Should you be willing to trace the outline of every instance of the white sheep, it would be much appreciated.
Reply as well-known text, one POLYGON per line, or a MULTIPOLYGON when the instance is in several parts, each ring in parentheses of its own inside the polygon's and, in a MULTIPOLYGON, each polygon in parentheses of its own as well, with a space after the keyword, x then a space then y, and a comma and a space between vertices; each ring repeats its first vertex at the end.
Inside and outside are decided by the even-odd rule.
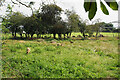
POLYGON ((30 48, 27 48, 27 55, 30 51, 30 48))

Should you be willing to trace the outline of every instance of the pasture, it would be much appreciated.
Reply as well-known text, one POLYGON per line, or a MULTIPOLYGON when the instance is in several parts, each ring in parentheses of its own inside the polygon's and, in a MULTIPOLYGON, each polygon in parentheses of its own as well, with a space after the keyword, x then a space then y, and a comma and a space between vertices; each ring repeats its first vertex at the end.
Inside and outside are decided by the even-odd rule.
MULTIPOLYGON (((19 77, 26 78, 120 78, 118 70, 120 66, 118 63, 118 40, 117 38, 118 34, 116 33, 100 33, 106 36, 104 37, 100 37, 96 40, 93 38, 89 38, 85 40, 84 40, 80 38, 70 38, 61 40, 57 39, 57 40, 52 38, 48 39, 44 39, 26 40, 15 40, 9 39, 11 36, 11 34, 3 34, 2 37, 2 77, 5 78, 15 78, 19 77), (26 50, 28 46, 31 50, 29 54, 26 54, 26 50), (74 43, 69 43, 72 41, 74 43)), ((76 35, 75 36, 79 35, 79 33, 72 33, 72 35, 76 35)))

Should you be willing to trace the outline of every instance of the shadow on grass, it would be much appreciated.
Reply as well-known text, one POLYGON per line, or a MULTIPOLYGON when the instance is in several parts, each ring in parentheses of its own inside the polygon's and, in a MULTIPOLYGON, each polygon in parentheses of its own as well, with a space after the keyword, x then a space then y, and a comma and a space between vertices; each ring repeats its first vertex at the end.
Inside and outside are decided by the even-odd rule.
POLYGON ((4 39, 2 40, 22 40, 29 41, 27 40, 31 41, 35 40, 42 39, 46 41, 52 41, 53 40, 62 41, 60 40, 65 41, 78 40, 87 40, 83 38, 72 38, 74 37, 66 38, 60 38, 62 39, 56 38, 54 39, 53 37, 49 38, 40 38, 32 37, 34 38, 29 38, 21 37, 23 38, 19 37, 15 37, 17 38, 11 37, 10 38, 4 39))
MULTIPOLYGON (((15 37, 17 38, 12 37, 5 39, 2 40, 20 40, 31 41, 35 40, 42 39, 46 41, 52 41, 53 40, 62 41, 60 40, 65 41, 69 41, 74 40, 72 41, 76 40, 102 40, 99 36, 97 39, 95 38, 86 37, 86 38, 79 37, 75 37, 65 38, 60 38, 62 39, 56 38, 54 39, 53 37, 49 38, 48 37, 44 38, 39 38, 35 37, 31 38, 21 37, 23 38, 19 37, 15 37)), ((107 38, 106 36, 103 40, 107 38)), ((109 40, 108 38, 107 40, 109 40)), ((110 40, 111 40, 111 39, 110 38, 110 40)))

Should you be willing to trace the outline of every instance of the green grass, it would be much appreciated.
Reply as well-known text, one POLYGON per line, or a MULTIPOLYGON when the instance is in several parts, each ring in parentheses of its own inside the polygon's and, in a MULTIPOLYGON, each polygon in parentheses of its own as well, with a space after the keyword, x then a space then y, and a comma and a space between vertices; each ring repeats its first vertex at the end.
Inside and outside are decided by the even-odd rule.
MULTIPOLYGON (((117 37, 118 35, 118 33, 105 32, 101 32, 99 33, 105 36, 113 37, 117 37)), ((72 37, 73 35, 77 37, 77 35, 81 35, 82 37, 82 34, 77 32, 73 32, 72 37)), ((96 34, 95 32, 94 35, 96 34)), ((98 36, 99 36, 99 35, 98 34, 98 36)))
MULTIPOLYGON (((5 78, 15 78, 19 77, 30 78, 120 78, 119 75, 118 68, 120 67, 118 64, 118 41, 116 37, 109 36, 109 37, 98 38, 98 40, 83 40, 73 39, 72 38, 64 40, 47 39, 27 40, 11 40, 7 38, 7 39, 2 41, 2 59, 4 60, 2 63, 2 77, 5 78), (31 50, 29 54, 27 56, 26 51, 27 47, 29 47, 31 50), (57 46, 57 43, 60 43, 64 46, 57 46), (52 41, 56 41, 56 43, 49 43, 52 41), (74 43, 70 43, 71 39, 73 42, 74 43)), ((80 33, 74 33, 71 35, 76 35, 80 33)))

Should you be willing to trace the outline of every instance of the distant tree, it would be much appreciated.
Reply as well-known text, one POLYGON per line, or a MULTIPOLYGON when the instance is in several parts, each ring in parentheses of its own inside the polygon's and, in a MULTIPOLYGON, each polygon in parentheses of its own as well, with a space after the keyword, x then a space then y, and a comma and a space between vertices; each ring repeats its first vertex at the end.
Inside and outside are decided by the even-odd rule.
POLYGON ((98 36, 99 33, 100 35, 100 30, 103 26, 103 22, 98 22, 100 23, 95 23, 93 29, 94 27, 94 31, 96 34, 96 40, 98 36))
POLYGON ((120 33, 120 29, 118 28, 119 29, 114 28, 113 31, 113 32, 118 33, 120 33))
POLYGON ((96 25, 87 25, 86 28, 86 33, 90 34, 89 35, 90 38, 92 35, 93 35, 95 27, 94 26, 96 25))
POLYGON ((87 27, 86 23, 78 21, 80 22, 78 23, 79 29, 82 34, 85 40, 85 38, 86 34, 85 36, 86 31, 86 27, 87 27))
POLYGON ((51 30, 54 35, 54 38, 56 38, 55 36, 57 33, 60 40, 62 38, 62 34, 64 34, 64 39, 65 37, 65 36, 67 29, 66 23, 62 21, 57 22, 53 27, 52 30, 51 30))
POLYGON ((24 20, 23 27, 24 25, 24 30, 26 33, 26 38, 29 38, 29 35, 31 35, 31 39, 32 38, 36 31, 38 26, 38 22, 36 21, 36 17, 34 15, 30 17, 26 17, 24 20))
POLYGON ((37 25, 35 33, 37 34, 37 38, 41 38, 41 36, 42 32, 46 31, 44 30, 42 25, 41 20, 37 20, 37 22, 36 27, 37 25))
POLYGON ((9 28, 12 33, 12 36, 16 37, 16 33, 20 31, 20 27, 19 27, 22 23, 23 20, 25 16, 23 15, 19 12, 15 12, 8 18, 10 19, 7 19, 8 24, 7 24, 9 28))
POLYGON ((39 8, 34 15, 35 20, 37 24, 36 23, 36 27, 37 25, 35 33, 37 34, 37 38, 40 38, 42 33, 42 32, 46 31, 44 29, 43 23, 41 18, 42 16, 41 12, 40 14, 39 12, 39 8))
POLYGON ((54 34, 55 32, 49 30, 53 29, 51 28, 54 27, 55 24, 61 20, 60 13, 61 15, 62 9, 60 7, 55 4, 46 4, 48 5, 43 5, 41 9, 42 10, 41 15, 42 25, 43 23, 44 29, 45 31, 43 32, 47 33, 51 33, 52 32, 54 36, 56 35, 54 34))
POLYGON ((114 28, 112 23, 104 23, 103 28, 104 28, 104 32, 109 32, 113 31, 114 28))
MULTIPOLYGON (((44 5, 40 6, 42 8, 37 10, 38 12, 36 16, 35 13, 32 7, 33 4, 34 6, 34 2, 30 2, 29 4, 23 3, 23 2, 19 0, 15 0, 15 2, 12 0, 11 1, 11 2, 18 5, 19 4, 23 5, 32 10, 32 14, 31 17, 26 17, 25 19, 25 16, 18 12, 13 12, 13 10, 10 4, 8 4, 7 11, 9 13, 6 18, 7 20, 7 24, 4 26, 11 31, 13 36, 16 37, 16 33, 20 33, 21 37, 22 36, 21 32, 24 30, 25 30, 27 35, 26 36, 30 34, 32 39, 34 34, 37 34, 37 38, 40 34, 48 33, 53 34, 55 37, 55 34, 58 34, 59 36, 59 38, 61 38, 61 34, 65 34, 63 35, 73 32, 71 31, 76 31, 80 30, 84 37, 85 39, 85 33, 88 32, 90 36, 91 35, 93 31, 89 28, 93 26, 86 26, 86 23, 80 21, 80 17, 73 11, 66 11, 66 14, 68 18, 68 20, 67 24, 64 22, 62 20, 60 16, 62 9, 58 6, 55 4, 42 4, 44 5), (24 29, 21 29, 20 25, 24 25, 23 28, 24 29), (41 11, 39 14, 39 10, 41 10, 41 11)), ((97 7, 96 0, 93 1, 95 2, 89 1, 91 2, 84 2, 84 7, 86 11, 89 15, 89 19, 92 20, 95 15, 97 10, 96 5, 97 7)), ((105 1, 110 8, 114 10, 116 10, 118 9, 118 5, 115 0, 114 1, 116 2, 107 2, 107 0, 105 0, 105 1)), ((101 2, 100 1, 101 10, 102 10, 104 14, 109 15, 109 14, 108 10, 107 10, 105 5, 101 2)), ((100 31, 101 24, 97 23, 94 26, 94 31, 96 31, 96 34, 97 36, 100 31)), ((104 24, 104 26, 111 27, 113 27, 113 25, 109 24, 104 24)), ((109 27, 109 31, 113 30, 114 29, 110 28, 109 27)), ((104 29, 108 31, 108 29, 104 29)), ((3 28, 6 30, 4 27, 3 28)))
POLYGON ((9 27, 8 29, 9 23, 8 21, 7 23, 7 19, 3 18, 2 25, 1 23, 2 29, 2 33, 6 33, 5 34, 10 32, 9 27))
POLYGON ((48 5, 43 5, 41 9, 43 11, 41 13, 43 14, 41 18, 43 19, 41 20, 45 22, 49 25, 52 25, 56 23, 57 21, 56 22, 56 17, 60 16, 62 9, 58 6, 55 4, 46 4, 48 5))
POLYGON ((67 21, 68 25, 71 30, 72 31, 76 32, 79 31, 78 22, 79 24, 80 19, 79 15, 78 15, 73 11, 66 10, 65 13, 67 16, 67 21))
POLYGON ((4 34, 9 33, 10 33, 9 29, 7 28, 3 25, 2 26, 2 33, 6 33, 4 34))

